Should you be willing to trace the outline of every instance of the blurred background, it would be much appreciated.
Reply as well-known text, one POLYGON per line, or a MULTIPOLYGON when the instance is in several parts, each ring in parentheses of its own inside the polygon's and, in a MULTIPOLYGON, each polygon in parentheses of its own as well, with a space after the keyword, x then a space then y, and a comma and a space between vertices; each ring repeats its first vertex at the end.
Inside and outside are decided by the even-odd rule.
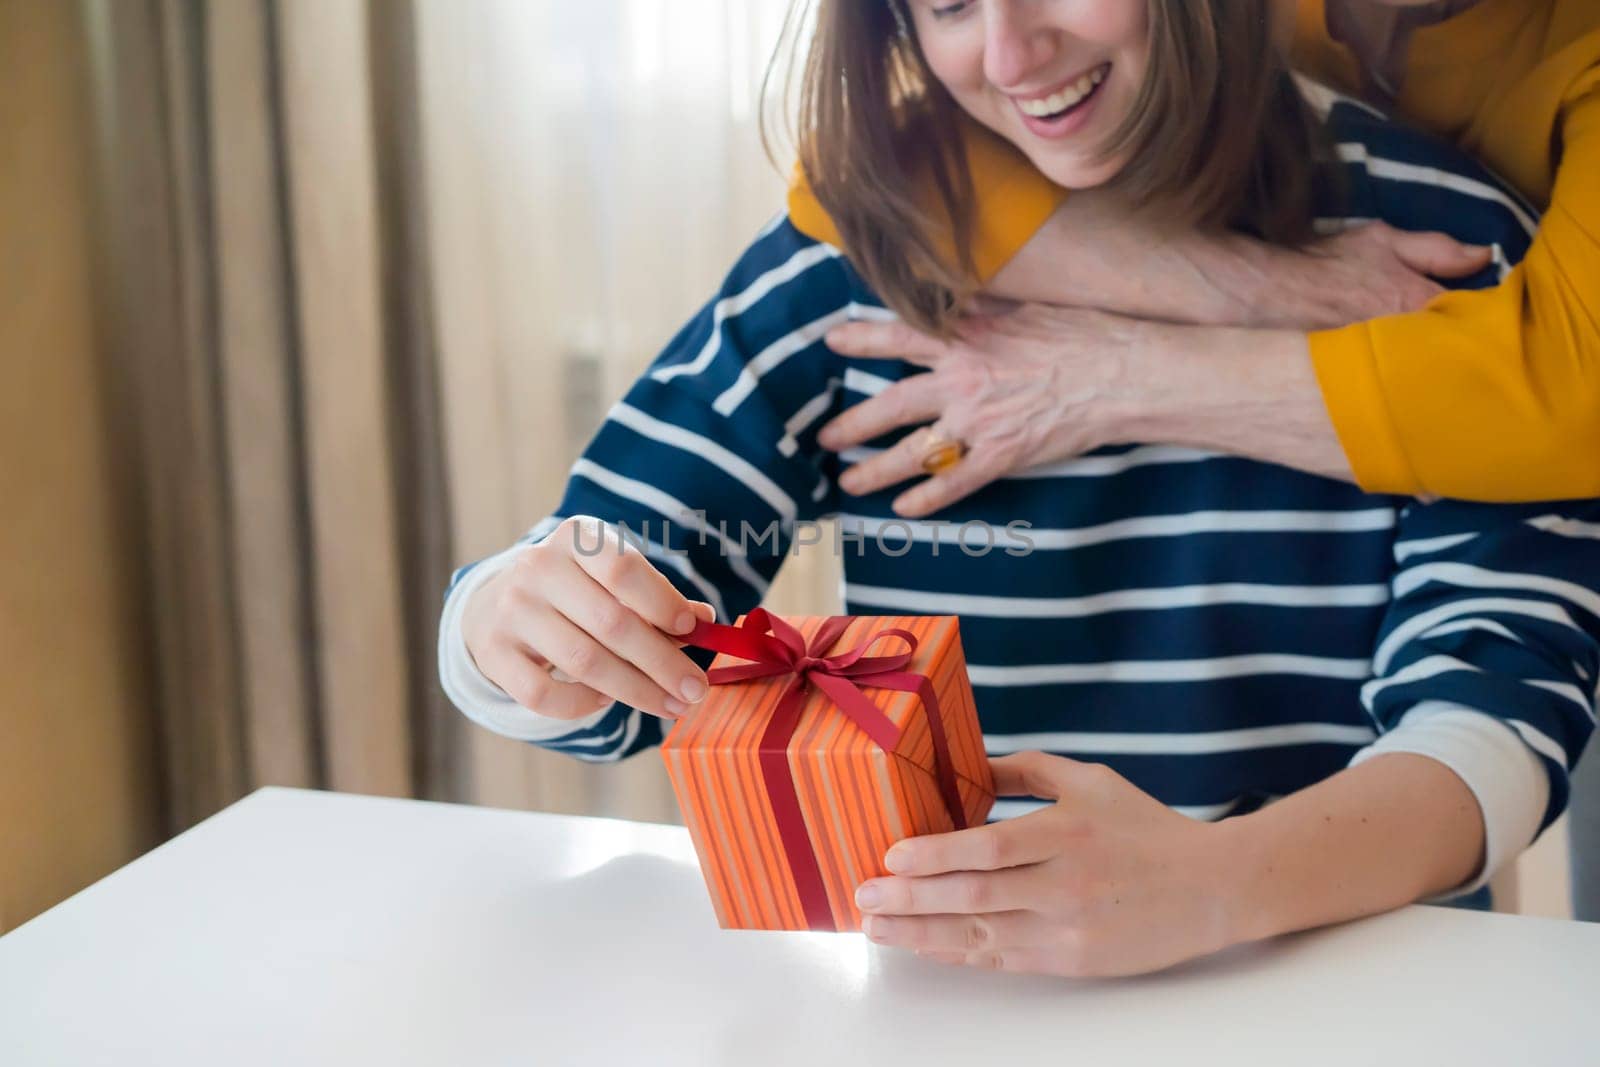
MULTIPOLYGON (((781 28, 787 0, 0 0, 0 302, 0 436, 0 931, 10 927, 261 785, 276 784, 654 819, 676 818, 658 759, 596 769, 473 729, 438 692, 434 648, 438 608, 451 568, 504 546, 553 506, 568 466, 611 402, 707 295, 755 231, 781 206, 784 172, 763 154, 758 128, 762 71, 781 28)), ((837 602, 822 555, 786 572, 779 601, 793 611, 837 602)))
MULTIPOLYGON (((451 568, 501 548, 554 506, 567 468, 613 399, 701 303, 754 232, 780 208, 788 159, 768 160, 758 133, 761 75, 781 28, 788 0, 0 0, 0 646, 0 933, 260 786, 286 785, 665 821, 678 818, 659 760, 648 755, 611 768, 584 765, 473 729, 439 693, 434 650, 438 609, 451 568)), ((1567 907, 1558 833, 1502 884, 1501 906, 1558 915, 1567 907)), ((838 578, 824 552, 786 566, 769 604, 791 613, 835 610, 838 578)))

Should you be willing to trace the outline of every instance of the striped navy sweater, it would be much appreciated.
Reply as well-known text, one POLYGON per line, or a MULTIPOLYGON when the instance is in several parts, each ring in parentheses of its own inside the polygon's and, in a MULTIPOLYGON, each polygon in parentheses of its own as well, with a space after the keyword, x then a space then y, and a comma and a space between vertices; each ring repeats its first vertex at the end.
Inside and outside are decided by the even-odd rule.
MULTIPOLYGON (((558 509, 507 551, 454 575, 441 626, 441 671, 447 692, 466 714, 494 729, 588 760, 616 760, 659 742, 661 721, 618 704, 579 722, 555 722, 517 707, 477 672, 460 639, 461 604, 521 546, 546 536, 563 516, 592 515, 647 533, 646 553, 688 597, 710 601, 725 622, 759 604, 798 527, 829 515, 854 536, 842 542, 847 610, 855 614, 956 614, 990 753, 1035 749, 1106 763, 1157 798, 1201 818, 1241 812, 1321 780, 1373 751, 1417 751, 1440 758, 1465 779, 1485 809, 1491 872, 1562 810, 1569 768, 1592 730, 1600 656, 1600 505, 1588 501, 1508 507, 1398 499, 1258 462, 1159 445, 1114 448, 1005 478, 924 523, 903 523, 889 509, 896 489, 857 499, 840 492, 835 476, 858 456, 820 450, 814 434, 831 416, 915 372, 911 365, 840 358, 820 342, 827 329, 848 319, 888 315, 838 250, 807 238, 781 217, 763 231, 733 267, 720 291, 679 333, 613 409, 574 468, 558 509)), ((1449 148, 1346 101, 1326 101, 1325 116, 1340 157, 1323 225, 1378 218, 1404 229, 1433 229, 1497 249, 1495 265, 1458 285, 1491 286, 1525 253, 1536 225, 1533 212, 1480 167, 1449 148)))

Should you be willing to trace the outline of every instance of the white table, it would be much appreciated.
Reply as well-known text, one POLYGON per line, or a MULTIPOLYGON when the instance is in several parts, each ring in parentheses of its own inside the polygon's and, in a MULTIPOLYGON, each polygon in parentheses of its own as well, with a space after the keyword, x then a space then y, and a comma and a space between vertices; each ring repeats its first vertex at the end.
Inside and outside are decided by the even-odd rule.
POLYGON ((717 928, 685 832, 671 827, 271 789, 257 793, 0 940, 0 1065, 455 1064, 985 1064, 1016 1055, 1019 1063, 1336 1065, 1600 1065, 1600 926, 1420 908, 1229 954, 1161 975, 1113 982, 1073 982, 953 970, 873 946, 858 935, 726 932, 717 928))

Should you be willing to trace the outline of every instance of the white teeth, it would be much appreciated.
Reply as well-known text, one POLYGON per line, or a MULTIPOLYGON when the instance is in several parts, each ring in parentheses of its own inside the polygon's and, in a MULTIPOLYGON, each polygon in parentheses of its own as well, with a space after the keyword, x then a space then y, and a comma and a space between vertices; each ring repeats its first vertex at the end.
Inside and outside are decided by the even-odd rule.
POLYGON ((1078 104, 1098 85, 1105 79, 1108 69, 1108 65, 1103 65, 1083 75, 1074 82, 1046 98, 1030 100, 1019 100, 1018 105, 1025 114, 1034 117, 1042 117, 1054 115, 1078 104))

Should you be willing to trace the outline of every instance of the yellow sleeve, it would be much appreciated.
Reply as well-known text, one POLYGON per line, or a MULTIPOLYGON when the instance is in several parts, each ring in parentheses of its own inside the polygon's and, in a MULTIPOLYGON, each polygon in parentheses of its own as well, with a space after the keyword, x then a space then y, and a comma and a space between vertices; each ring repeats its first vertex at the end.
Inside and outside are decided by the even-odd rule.
POLYGON ((1548 210, 1526 259, 1494 290, 1446 293, 1420 311, 1311 335, 1312 357, 1328 408, 1360 485, 1373 492, 1435 494, 1466 499, 1513 501, 1600 496, 1600 69, 1575 84, 1563 110, 1563 157, 1548 210))
MULTIPOLYGON (((962 137, 976 196, 973 232, 973 255, 980 282, 988 283, 1025 244, 1063 202, 1067 192, 1040 173, 1021 151, 977 123, 964 119, 962 137)), ((799 230, 814 239, 839 246, 839 234, 797 166, 788 193, 789 218, 799 230)))

